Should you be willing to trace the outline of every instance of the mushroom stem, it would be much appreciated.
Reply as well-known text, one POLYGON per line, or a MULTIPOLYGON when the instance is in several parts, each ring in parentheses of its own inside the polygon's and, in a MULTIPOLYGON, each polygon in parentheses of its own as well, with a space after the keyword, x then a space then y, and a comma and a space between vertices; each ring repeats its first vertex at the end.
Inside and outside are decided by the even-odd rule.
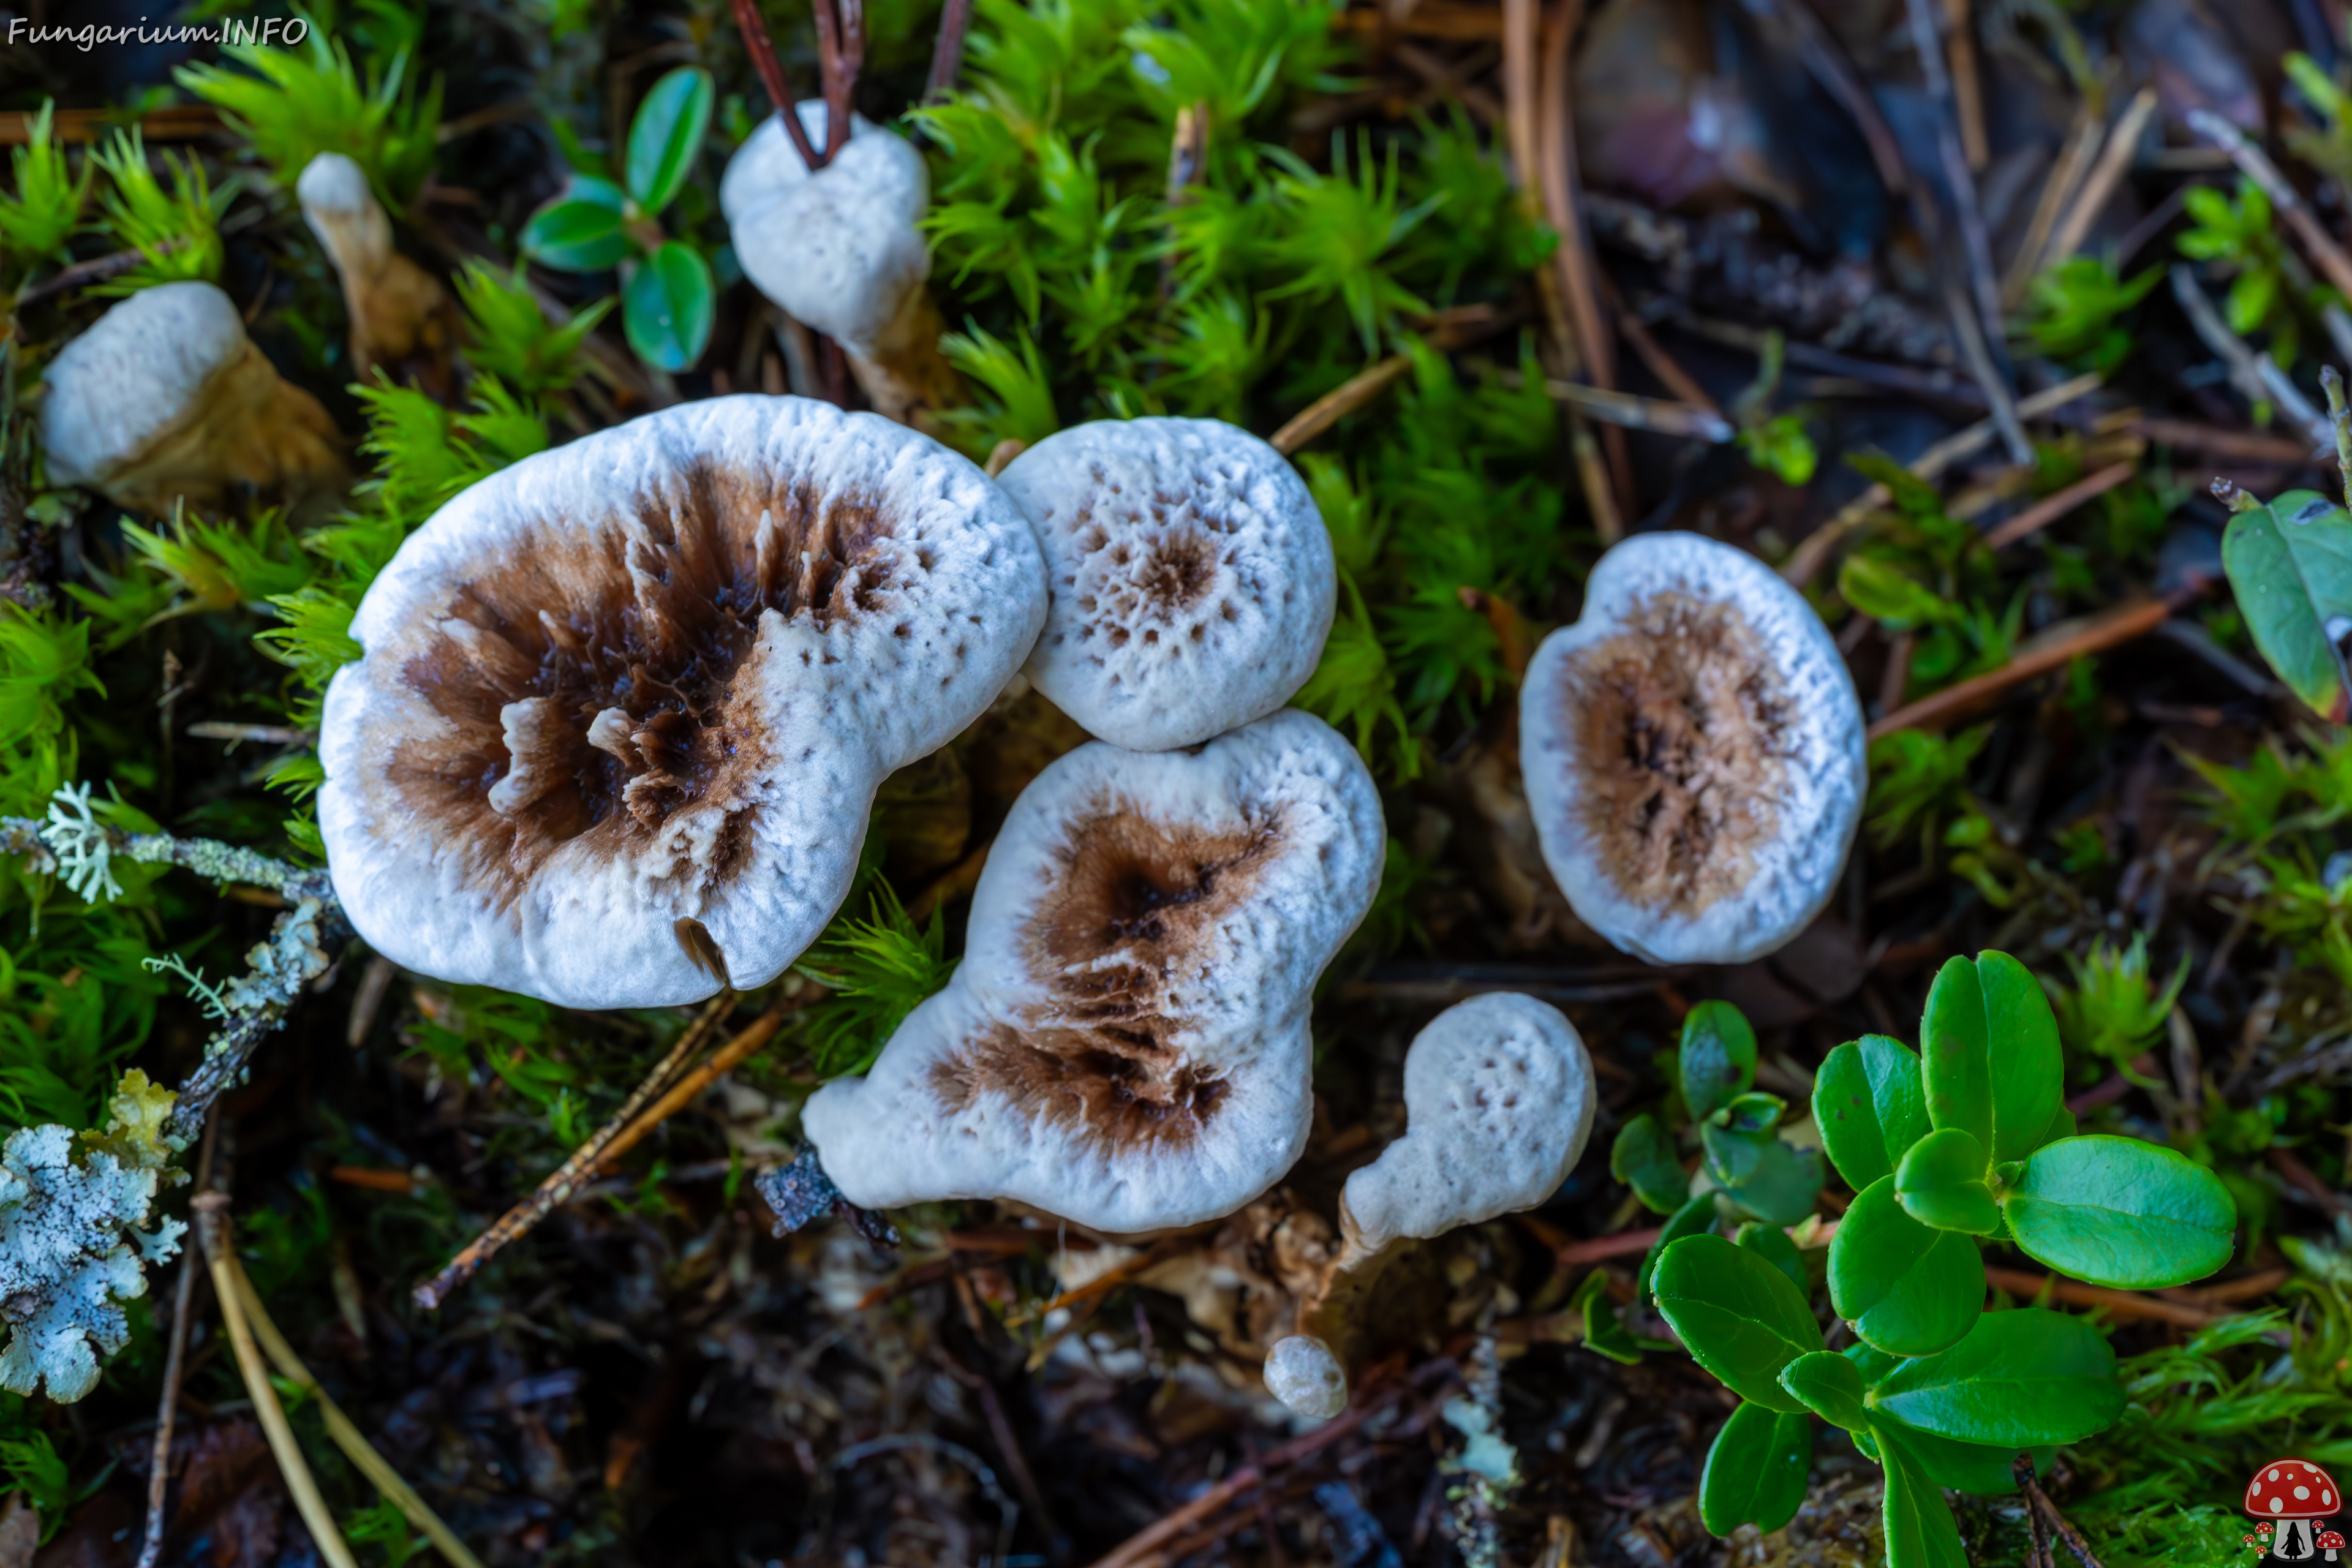
POLYGON ((312 159, 296 185, 306 222, 319 238, 340 279, 350 319, 349 343, 353 374, 367 381, 380 365, 400 365, 436 397, 452 391, 451 345, 454 305, 440 281, 394 248, 390 218, 355 161, 341 153, 324 153, 312 159))
POLYGON ((928 431, 936 422, 931 416, 964 402, 962 378, 940 350, 944 321, 927 286, 913 289, 881 334, 864 352, 843 345, 851 373, 877 414, 928 431))

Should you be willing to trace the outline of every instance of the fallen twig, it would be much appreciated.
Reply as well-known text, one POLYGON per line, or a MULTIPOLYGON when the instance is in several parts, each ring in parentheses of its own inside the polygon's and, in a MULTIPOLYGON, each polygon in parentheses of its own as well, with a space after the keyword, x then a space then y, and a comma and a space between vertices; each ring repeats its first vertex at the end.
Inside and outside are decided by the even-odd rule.
POLYGON ((2173 606, 2161 599, 2125 605, 2038 646, 2020 650, 2006 665, 1925 698, 1877 721, 1867 730, 1870 741, 1906 729, 1937 729, 1972 712, 2017 684, 2151 632, 2169 616, 2173 606))
POLYGON ((731 0, 734 18, 757 71, 788 136, 806 166, 813 170, 821 165, 820 154, 809 141, 796 111, 796 102, 775 54, 772 43, 754 0, 731 0))
POLYGON ((2044 1517, 2061 1540, 2064 1542, 2084 1568, 2104 1568, 2080 1532, 2059 1510, 2032 1475, 2030 1468, 2019 1479, 2032 1508, 2044 1517))
POLYGON ((2267 1152, 2268 1161, 2290 1184, 2324 1209, 2335 1215, 2352 1215, 2352 1200, 2331 1188, 2294 1154, 2285 1149, 2273 1147, 2267 1152))
POLYGON ((276 1326, 240 1262, 231 1251, 225 1258, 239 1304, 255 1338, 285 1379, 301 1388, 318 1406, 330 1438, 395 1508, 441 1552, 454 1568, 484 1568, 480 1561, 380 1454, 322 1387, 276 1326))
MULTIPOLYGON (((1785 581, 1802 588, 1817 574, 1846 536, 1891 502, 1892 493, 1883 485, 1874 484, 1801 542, 1780 571, 1785 581)), ((1966 427, 1933 446, 1908 466, 1908 471, 1921 479, 1933 480, 1958 462, 1989 446, 1998 431, 1990 418, 1966 427)), ((2040 417, 2091 394, 2101 384, 2102 377, 2091 373, 2019 401, 2016 410, 2021 417, 2040 417)))
POLYGON ((937 100, 951 92, 961 70, 971 0, 946 0, 941 12, 933 57, 927 79, 925 100, 937 100))
POLYGON ((1566 404, 1606 424, 1704 440, 1720 445, 1733 441, 1738 433, 1720 414, 1685 403, 1668 402, 1547 377, 1544 384, 1547 394, 1556 401, 1566 404))
POLYGON ((2033 534, 2087 502, 2127 481, 2137 471, 2137 464, 2124 460, 2099 470, 2054 493, 1985 532, 1984 543, 1997 551, 2033 534))
MULTIPOLYGON (((182 1248, 162 1395, 159 1402, 156 1436, 152 1446, 144 1533, 136 1568, 154 1568, 161 1557, 164 1538, 164 1512, 170 1469, 170 1452, 182 1382, 194 1283, 199 1268, 193 1252, 182 1248)), ((215 1142, 216 1121, 207 1116, 194 1183, 200 1193, 209 1189, 215 1142)))
POLYGON ((2165 1322, 2189 1328, 2201 1328, 2235 1314, 2164 1300, 2133 1291, 2112 1289, 1987 1264, 1984 1271, 1989 1285, 2024 1300, 2036 1300, 2044 1297, 2072 1305, 2105 1310, 2120 1316, 2165 1322))
POLYGON ((2307 431, 2316 453, 2332 454, 2333 428, 2265 351, 2258 353, 2231 331, 2186 264, 2175 263, 2168 275, 2173 292, 2198 337, 2225 363, 2232 384, 2252 405, 2275 401, 2282 415, 2307 431))
POLYGON ((2275 212, 2284 218, 2314 262, 2340 294, 2352 299, 2352 257, 2330 236, 2296 191, 2263 152, 2235 126, 2206 108, 2191 108, 2185 118, 2192 131, 2227 153, 2242 173, 2263 189, 2275 212))
POLYGON ((658 1093, 705 1040, 736 999, 732 991, 722 991, 637 1086, 613 1118, 542 1182, 530 1197, 508 1211, 494 1226, 459 1253, 441 1272, 415 1290, 415 1300, 426 1310, 433 1310, 501 1248, 528 1232, 583 1184, 629 1126, 632 1118, 658 1093))
POLYGON ((1663 1227, 1653 1226, 1596 1238, 1570 1242, 1555 1248, 1555 1256, 1561 1266, 1571 1266, 1605 1260, 1609 1258, 1643 1254, 1659 1240, 1663 1227))
POLYGON ((2143 88, 2115 122, 2098 160, 2040 260, 2040 270, 2063 263, 2077 252, 2131 165, 2141 136, 2158 102, 2153 88, 2143 88))
POLYGON ((319 1552, 332 1568, 358 1568, 357 1561, 330 1511, 303 1458, 262 1361, 236 1280, 237 1270, 226 1235, 226 1195, 209 1191, 194 1201, 199 1232, 215 1294, 243 1383, 289 1490, 319 1552))
POLYGON ((2013 309, 2021 303, 2030 284, 2043 265, 2042 258, 2063 214, 2067 212, 2083 178, 2098 153, 2104 127, 2096 94, 2086 96, 2078 108, 2067 137, 2046 175, 2029 222, 2002 280, 2003 305, 2013 309))
POLYGON ((1283 425, 1270 438, 1270 444, 1286 456, 1293 454, 1349 414, 1368 405, 1411 369, 1410 356, 1400 353, 1375 363, 1319 398, 1283 425))
POLYGON ((825 987, 811 983, 791 998, 777 1001, 702 1064, 684 1077, 612 1140, 597 1162, 599 1169, 609 1170, 615 1162, 725 1074, 769 1043, 787 1017, 829 994, 825 987))

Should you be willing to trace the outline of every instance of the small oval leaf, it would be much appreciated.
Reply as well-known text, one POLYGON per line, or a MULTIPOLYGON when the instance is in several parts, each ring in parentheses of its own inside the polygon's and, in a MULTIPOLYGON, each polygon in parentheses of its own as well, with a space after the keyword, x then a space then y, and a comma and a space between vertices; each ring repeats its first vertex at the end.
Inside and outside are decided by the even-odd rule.
POLYGON ((2008 954, 1987 951, 1973 961, 1955 957, 1941 968, 1931 990, 1923 1018, 1924 1080, 1930 1120, 1936 1129, 1956 1128, 1968 1131, 1999 1162, 2022 1158, 2039 1145, 2063 1100, 2063 1058, 2055 1017, 2039 984, 2024 966, 2008 954))
POLYGON ((1958 1441, 2016 1447, 2077 1442, 2111 1424, 2122 1412, 2126 1396, 2115 1372, 2115 1354, 2101 1331, 2087 1320, 2037 1307, 1983 1313, 1961 1342, 1933 1356, 1906 1361, 1878 1380, 1866 1397, 1883 1432, 1885 1420, 1958 1441))
POLYGON ((1969 1560, 1949 1507, 1905 1431, 1884 1425, 1873 1428, 1886 1477, 1883 1510, 1888 1568, 1969 1568, 1969 1560))
POLYGON ((698 360, 708 343, 714 318, 715 289, 707 265, 699 255, 679 241, 667 241, 628 278, 623 291, 624 331, 634 350, 649 363, 666 371, 683 371, 698 360))
POLYGON ((1983 1145, 1969 1132, 1953 1126, 1929 1134, 1906 1152, 1893 1179, 1894 1193, 1905 1212, 1926 1226, 1981 1236, 1992 1234, 2000 1226, 2001 1215, 1987 1181, 1987 1164, 1983 1145))
POLYGON ((1822 1332, 1804 1295, 1764 1257, 1719 1237, 1704 1235, 1683 1237, 1665 1249, 1652 1282, 1659 1310, 1699 1363, 1739 1395, 1777 1411, 1797 1412, 1806 1407, 1779 1384, 1779 1373, 1790 1361, 1823 1348, 1822 1332))
POLYGON ((692 171, 694 160, 702 144, 712 111, 715 90, 710 75, 698 68, 681 67, 666 74, 648 92, 638 108, 629 133, 625 175, 627 191, 649 216, 660 214, 676 196, 692 171))
POLYGON ((2352 616, 2352 517, 2315 492, 2299 490, 2282 494, 2266 506, 2233 515, 2222 537, 2222 563, 2255 646, 2276 673, 2313 711, 2336 723, 2352 721, 2352 690, 2340 642, 2328 635, 2331 624, 2352 616))
POLYGON ((1984 1268, 1977 1244, 1958 1231, 1930 1227, 1907 1214, 1895 1195, 1895 1178, 1889 1175, 1862 1192, 1842 1220, 1828 1249, 1828 1283, 1833 1305, 1863 1341, 1892 1355, 1920 1356, 1933 1353, 1962 1339, 1982 1310, 1986 1290, 1984 1268))
POLYGON ((1629 1185, 1644 1205, 1660 1214, 1672 1214, 1688 1201, 1690 1182, 1671 1133, 1655 1116, 1646 1114, 1634 1118, 1621 1130, 1612 1148, 1611 1173, 1613 1178, 1629 1185))
POLYGON ((1836 1047, 1825 1060, 1816 1077, 1812 1100, 1813 1115, 1831 1161, 1850 1187, 1858 1194, 1892 1173, 1905 1152, 1930 1131, 1919 1057, 1900 1042, 1885 1036, 1871 1035, 1836 1047))
POLYGON ((1682 1091, 1692 1120, 1703 1121, 1716 1110, 1747 1090, 1752 1082, 1759 1052, 1754 1033, 1740 1009, 1727 1002, 1712 1000, 1697 1003, 1684 1019, 1678 1060, 1682 1091))
POLYGON ((2211 1274, 2229 1261, 2237 1217, 2233 1199, 2215 1175, 2169 1148, 2130 1138, 2092 1134, 2047 1144, 2027 1160, 2020 1179, 2003 1194, 2002 1206, 2011 1236, 2024 1251, 2043 1264, 2083 1281, 2126 1289, 2179 1286, 2211 1274))
POLYGON ((520 247, 528 258, 557 269, 570 271, 595 271, 613 267, 628 255, 631 248, 621 211, 594 201, 563 199, 541 209, 527 223, 520 237, 520 247))
POLYGON ((1791 1521, 1805 1498, 1812 1450, 1811 1415, 1801 1413, 1781 1413, 1745 1401, 1731 1414, 1710 1449, 1698 1489, 1701 1522, 1713 1535, 1727 1536, 1741 1523, 1753 1522, 1768 1534, 1791 1521))
POLYGON ((1854 1363, 1842 1354, 1824 1351, 1799 1357, 1783 1368, 1779 1379, 1782 1386, 1814 1413, 1833 1425, 1848 1430, 1863 1429, 1868 1426, 1868 1414, 1864 1403, 1865 1383, 1854 1363))
POLYGON ((1645 1255, 1637 1278, 1636 1289, 1640 1297, 1645 1299, 1650 1295, 1655 1267, 1666 1249, 1682 1237, 1705 1233, 1717 1215, 1715 1194, 1704 1193, 1691 1198, 1671 1215, 1661 1228, 1658 1238, 1645 1255))

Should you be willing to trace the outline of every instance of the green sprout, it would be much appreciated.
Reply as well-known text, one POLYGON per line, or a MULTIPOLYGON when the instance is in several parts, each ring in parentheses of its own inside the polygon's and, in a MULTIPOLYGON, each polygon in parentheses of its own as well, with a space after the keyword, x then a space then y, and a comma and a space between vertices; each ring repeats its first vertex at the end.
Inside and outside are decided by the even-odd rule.
POLYGON ((93 170, 87 162, 78 180, 69 174, 66 153, 53 132, 54 102, 45 100, 30 128, 26 142, 12 153, 15 194, 0 195, 0 244, 11 257, 28 262, 62 257, 68 240, 79 227, 93 170))
POLYGON ((681 67, 660 79, 640 104, 629 131, 623 184, 576 172, 566 193, 534 214, 521 233, 520 248, 533 260, 563 271, 592 272, 621 268, 623 324, 626 337, 641 360, 666 372, 690 369, 707 348, 714 320, 716 287, 709 262, 692 244, 666 235, 657 220, 684 190, 698 159, 713 110, 715 89, 709 71, 681 67))

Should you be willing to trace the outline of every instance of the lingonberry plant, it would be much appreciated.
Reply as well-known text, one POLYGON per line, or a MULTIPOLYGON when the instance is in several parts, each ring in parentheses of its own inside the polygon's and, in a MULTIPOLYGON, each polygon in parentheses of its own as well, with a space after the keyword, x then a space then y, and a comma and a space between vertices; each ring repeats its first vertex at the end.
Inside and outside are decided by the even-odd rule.
POLYGON ((2079 1135, 2062 1099, 2062 1054, 2055 1017, 2034 976, 2007 953, 1948 962, 1933 984, 1921 1024, 1922 1054, 1879 1035, 1838 1046, 1817 1074, 1812 1108, 1830 1161, 1857 1195, 1834 1231, 1826 1267, 1830 1301, 1855 1342, 1833 1353, 1804 1291, 1761 1251, 1717 1235, 1685 1235, 1664 1247, 1652 1282, 1658 1308, 1696 1359, 1744 1401, 1719 1433, 1701 1479, 1700 1518, 1717 1535, 1750 1521, 1769 1531, 1786 1524, 1803 1500, 1815 1415, 1844 1429, 1885 1469, 1885 1515, 1889 1568, 1962 1568, 1968 1558, 1938 1487, 1987 1495, 2011 1491, 2020 1454, 2044 1468, 2055 1446, 2083 1440, 2117 1419, 2126 1401, 2113 1352, 2098 1328, 2084 1318, 2035 1307, 1986 1311, 1982 1242, 2004 1243, 2074 1279, 2129 1289, 2179 1285, 2213 1272, 2230 1258, 2237 1211, 2214 1175, 2164 1146, 2124 1137, 2079 1135))

